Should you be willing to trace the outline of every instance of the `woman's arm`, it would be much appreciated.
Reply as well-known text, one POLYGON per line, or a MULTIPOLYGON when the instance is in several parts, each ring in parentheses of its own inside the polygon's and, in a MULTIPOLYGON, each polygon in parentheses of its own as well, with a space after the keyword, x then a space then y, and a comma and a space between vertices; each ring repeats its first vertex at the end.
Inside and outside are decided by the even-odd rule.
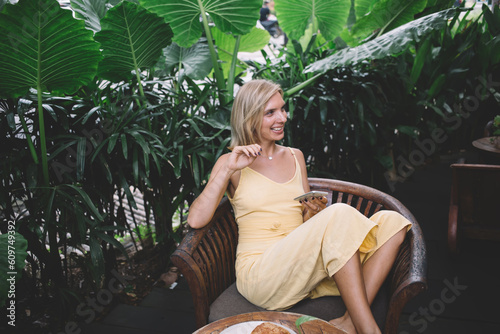
MULTIPOLYGON (((315 198, 310 200, 301 201, 303 208, 303 217, 304 223, 313 216, 325 208, 327 202, 327 198, 323 197, 319 198, 315 198)), ((294 149, 295 154, 299 163, 301 170, 303 187, 305 192, 310 192, 310 187, 308 182, 307 169, 304 156, 302 152, 298 149, 294 149)))
POLYGON ((225 163, 227 159, 227 155, 222 155, 217 161, 213 168, 208 182, 201 194, 197 197, 190 207, 188 215, 187 222, 192 228, 200 228, 204 226, 209 222, 213 215, 228 186, 230 178, 233 173, 228 169, 225 163))
MULTIPOLYGON (((235 147, 232 152, 224 155, 219 158, 213 168, 208 183, 202 192, 190 206, 188 215, 187 222, 192 228, 201 228, 207 224, 211 219, 220 201, 231 184, 231 177, 238 171, 252 163, 258 155, 260 151, 260 146, 255 144, 253 145, 235 147)), ((233 185, 234 190, 237 185, 233 185)))

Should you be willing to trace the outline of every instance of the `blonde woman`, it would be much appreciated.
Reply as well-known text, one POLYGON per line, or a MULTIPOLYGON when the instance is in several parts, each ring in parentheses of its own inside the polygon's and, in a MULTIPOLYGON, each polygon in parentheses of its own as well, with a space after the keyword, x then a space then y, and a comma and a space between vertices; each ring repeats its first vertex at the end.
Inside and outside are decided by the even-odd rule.
POLYGON ((208 184, 189 209, 188 224, 194 228, 201 228, 209 222, 223 196, 227 194, 233 207, 239 231, 236 265, 236 283, 238 291, 252 303, 269 310, 285 310, 303 299, 331 295, 341 295, 348 311, 340 318, 331 320, 333 324, 349 333, 381 333, 371 312, 370 306, 394 262, 400 246, 411 223, 398 213, 391 211, 380 211, 368 219, 354 208, 342 203, 326 206, 327 198, 321 197, 297 202, 294 198, 310 190, 304 157, 300 150, 276 144, 283 139, 287 114, 284 108, 283 92, 279 85, 265 80, 252 80, 241 87, 234 101, 231 117, 232 136, 231 152, 220 157, 213 168, 208 184))

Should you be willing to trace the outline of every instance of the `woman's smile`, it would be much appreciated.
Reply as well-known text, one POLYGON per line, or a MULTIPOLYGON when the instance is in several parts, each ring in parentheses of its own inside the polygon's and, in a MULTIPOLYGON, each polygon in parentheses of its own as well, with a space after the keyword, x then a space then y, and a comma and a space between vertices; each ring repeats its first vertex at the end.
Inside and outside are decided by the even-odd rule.
POLYGON ((275 141, 283 139, 284 134, 284 126, 287 120, 287 113, 284 107, 285 103, 280 93, 276 93, 268 102, 265 109, 262 122, 261 129, 261 135, 262 139, 267 140, 275 141))

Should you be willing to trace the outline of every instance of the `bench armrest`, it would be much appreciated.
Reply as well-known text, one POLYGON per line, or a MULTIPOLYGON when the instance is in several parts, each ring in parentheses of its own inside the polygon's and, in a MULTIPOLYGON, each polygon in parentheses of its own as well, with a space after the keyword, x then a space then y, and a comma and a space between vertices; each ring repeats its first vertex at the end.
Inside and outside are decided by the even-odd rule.
POLYGON ((171 256, 172 262, 186 278, 194 303, 197 329, 207 324, 210 307, 211 303, 226 289, 235 281, 235 261, 238 232, 237 226, 233 215, 231 206, 227 198, 223 198, 210 222, 201 229, 190 229, 178 247, 171 256))

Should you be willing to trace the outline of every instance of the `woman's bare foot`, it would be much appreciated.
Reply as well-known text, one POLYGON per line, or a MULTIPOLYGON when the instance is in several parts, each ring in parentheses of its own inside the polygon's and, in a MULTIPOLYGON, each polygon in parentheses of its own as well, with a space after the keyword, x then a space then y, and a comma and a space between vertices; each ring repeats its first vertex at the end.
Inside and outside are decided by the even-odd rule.
POLYGON ((345 315, 339 318, 333 319, 329 321, 332 324, 339 329, 349 334, 355 334, 357 333, 353 323, 347 313, 345 315))

